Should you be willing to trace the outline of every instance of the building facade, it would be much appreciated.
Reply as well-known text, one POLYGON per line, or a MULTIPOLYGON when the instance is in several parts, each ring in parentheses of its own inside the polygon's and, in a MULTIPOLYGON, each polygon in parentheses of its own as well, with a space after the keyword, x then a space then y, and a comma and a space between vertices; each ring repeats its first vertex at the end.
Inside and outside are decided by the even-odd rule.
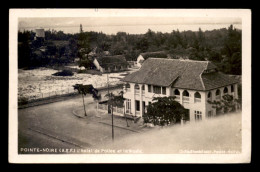
POLYGON ((189 121, 192 121, 206 119, 216 115, 216 110, 208 101, 220 100, 224 94, 233 95, 234 98, 238 98, 238 80, 221 73, 217 71, 215 66, 210 62, 183 60, 150 58, 145 61, 140 70, 123 78, 124 83, 125 113, 130 115, 142 117, 146 110, 146 106, 153 102, 153 97, 176 96, 176 101, 177 101, 189 110, 189 121))
POLYGON ((167 58, 168 56, 165 52, 161 51, 157 52, 151 52, 141 53, 137 58, 136 63, 138 67, 141 67, 144 61, 149 58, 167 58))
POLYGON ((126 60, 124 56, 120 55, 116 55, 118 56, 106 56, 98 57, 94 58, 93 63, 95 65, 96 69, 103 73, 104 72, 113 72, 122 71, 127 69, 129 65, 126 60))

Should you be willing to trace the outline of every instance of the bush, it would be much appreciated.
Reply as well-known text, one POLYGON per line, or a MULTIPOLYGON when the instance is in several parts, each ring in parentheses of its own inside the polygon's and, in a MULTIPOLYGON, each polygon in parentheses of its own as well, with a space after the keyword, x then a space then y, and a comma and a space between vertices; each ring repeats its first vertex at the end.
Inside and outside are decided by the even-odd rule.
POLYGON ((84 70, 78 70, 77 73, 86 73, 86 71, 84 70))
POLYGON ((58 76, 72 76, 73 74, 73 72, 69 70, 62 70, 61 72, 57 72, 51 75, 58 76))
POLYGON ((18 104, 19 106, 22 105, 28 104, 28 98, 24 97, 22 97, 18 99, 18 104))

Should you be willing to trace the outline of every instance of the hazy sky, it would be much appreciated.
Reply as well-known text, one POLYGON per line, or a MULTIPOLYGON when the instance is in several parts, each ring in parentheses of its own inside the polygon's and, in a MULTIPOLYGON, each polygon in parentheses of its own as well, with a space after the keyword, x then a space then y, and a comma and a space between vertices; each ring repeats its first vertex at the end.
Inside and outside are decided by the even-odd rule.
POLYGON ((51 18, 19 18, 19 25, 18 23, 19 30, 32 30, 38 28, 50 29, 61 30, 67 33, 75 33, 79 32, 79 25, 82 24, 84 31, 92 31, 101 32, 108 34, 114 34, 120 31, 126 32, 132 34, 136 34, 145 33, 149 28, 154 31, 168 32, 179 29, 180 31, 187 30, 198 30, 199 26, 203 30, 209 30, 222 28, 227 27, 231 24, 233 24, 235 28, 242 29, 241 18, 200 18, 196 17, 196 18, 156 17, 89 17, 61 18, 53 17, 51 18))

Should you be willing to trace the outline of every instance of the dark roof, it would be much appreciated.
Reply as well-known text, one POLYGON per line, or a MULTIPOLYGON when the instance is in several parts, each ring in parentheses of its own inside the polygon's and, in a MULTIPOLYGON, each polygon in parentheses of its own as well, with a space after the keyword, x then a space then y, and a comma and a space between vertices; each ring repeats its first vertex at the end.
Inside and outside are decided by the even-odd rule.
POLYGON ((125 56, 121 55, 118 55, 114 56, 104 56, 98 57, 96 58, 100 65, 100 66, 104 68, 118 66, 124 66, 128 65, 127 60, 126 62, 125 56))
POLYGON ((142 66, 138 71, 128 75, 121 81, 130 82, 144 84, 148 84, 162 86, 168 86, 172 85, 173 87, 186 89, 199 90, 207 90, 239 82, 233 77, 230 77, 219 72, 215 72, 204 74, 204 70, 216 68, 212 62, 206 61, 181 60, 176 59, 152 58, 148 58, 150 59, 145 60, 142 66))
POLYGON ((139 62, 139 63, 143 63, 145 61, 141 59, 139 62))
POLYGON ((142 55, 145 60, 149 58, 167 58, 167 53, 166 53, 163 51, 159 51, 157 52, 147 52, 139 54, 142 55))
POLYGON ((203 73, 201 76, 203 82, 205 87, 205 90, 209 90, 218 88, 224 86, 225 86, 240 82, 239 81, 239 79, 237 79, 228 75, 218 72, 214 72, 210 73, 203 73))

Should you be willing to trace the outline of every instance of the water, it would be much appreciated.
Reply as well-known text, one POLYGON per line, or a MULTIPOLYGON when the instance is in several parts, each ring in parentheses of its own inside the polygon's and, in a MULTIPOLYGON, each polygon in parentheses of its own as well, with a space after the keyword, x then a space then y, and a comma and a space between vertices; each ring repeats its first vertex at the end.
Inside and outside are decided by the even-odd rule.
MULTIPOLYGON (((224 28, 228 28, 231 24, 165 24, 161 25, 157 24, 158 25, 119 25, 107 26, 109 25, 101 26, 84 26, 83 24, 83 30, 86 31, 102 32, 106 34, 115 34, 118 32, 125 32, 131 34, 142 34, 146 33, 149 29, 156 32, 169 33, 173 31, 173 30, 186 31, 190 30, 193 31, 198 31, 200 27, 202 31, 218 29, 224 28)), ((75 33, 79 33, 79 25, 75 25, 77 26, 53 26, 39 27, 47 30, 51 30, 53 29, 57 31, 62 31, 65 33, 70 33, 74 34, 75 33)), ((21 31, 28 30, 34 30, 40 26, 27 27, 23 26, 25 27, 19 27, 20 32, 21 31)), ((233 27, 237 29, 242 29, 242 24, 233 24, 233 27)))

